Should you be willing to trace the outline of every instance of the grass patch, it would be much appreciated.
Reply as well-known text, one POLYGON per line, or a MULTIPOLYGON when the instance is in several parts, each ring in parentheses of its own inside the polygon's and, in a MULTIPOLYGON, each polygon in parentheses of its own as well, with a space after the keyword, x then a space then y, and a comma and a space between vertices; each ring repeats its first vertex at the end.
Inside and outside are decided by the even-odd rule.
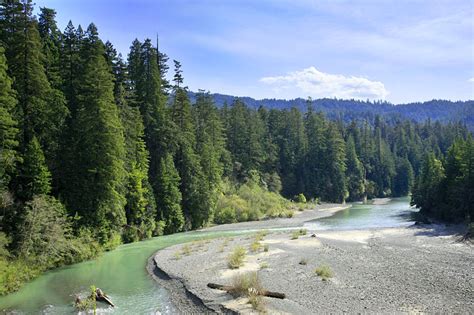
POLYGON ((231 294, 237 297, 247 297, 253 309, 260 311, 264 311, 263 299, 259 294, 263 289, 259 280, 257 272, 251 272, 249 273, 241 274, 234 277, 232 281, 232 285, 234 289, 232 290, 231 294))
POLYGON ((174 260, 180 260, 181 258, 181 253, 179 252, 175 252, 173 255, 174 260))
POLYGON ((299 238, 300 234, 299 235, 298 231, 294 231, 291 235, 290 239, 293 240, 295 240, 299 238))
POLYGON ((267 244, 266 243, 263 247, 264 252, 268 252, 269 250, 269 245, 267 244))
POLYGON ((261 262, 259 267, 261 268, 259 269, 265 269, 269 267, 269 264, 266 262, 261 262))
POLYGON ((315 269, 315 273, 320 277, 321 277, 323 281, 327 281, 328 279, 333 277, 333 273, 331 269, 328 265, 322 265, 315 269))
POLYGON ((291 236, 291 240, 293 240, 297 239, 301 236, 303 236, 307 234, 307 230, 305 229, 298 229, 300 230, 296 230, 292 232, 291 236))
POLYGON ((184 244, 186 245, 182 246, 181 251, 182 254, 187 256, 191 254, 192 250, 190 245, 188 244, 184 244))
POLYGON ((228 257, 227 262, 229 268, 232 269, 237 269, 243 266, 246 254, 246 250, 242 247, 241 246, 237 246, 228 257))
POLYGON ((250 247, 250 251, 254 253, 258 252, 262 247, 262 245, 259 241, 255 241, 251 243, 250 247))
POLYGON ((259 231, 255 236, 255 240, 258 241, 260 241, 264 239, 264 237, 268 235, 268 231, 266 230, 261 230, 263 231, 259 231))

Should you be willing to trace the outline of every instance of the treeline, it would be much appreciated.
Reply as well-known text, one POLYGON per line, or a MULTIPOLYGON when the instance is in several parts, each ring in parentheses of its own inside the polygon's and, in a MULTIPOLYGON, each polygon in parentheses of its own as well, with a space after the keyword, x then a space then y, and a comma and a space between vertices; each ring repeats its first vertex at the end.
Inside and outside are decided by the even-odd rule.
POLYGON ((313 108, 311 100, 307 101, 307 110, 303 113, 295 108, 287 110, 263 109, 253 110, 238 100, 231 106, 223 106, 222 111, 227 140, 227 146, 234 164, 232 176, 238 180, 245 177, 245 172, 249 170, 258 170, 263 176, 264 181, 270 186, 274 180, 281 183, 283 196, 291 198, 301 192, 309 199, 317 197, 326 201, 340 202, 360 200, 366 197, 403 196, 409 193, 415 177, 419 172, 424 155, 431 152, 437 156, 444 154, 452 143, 459 138, 464 139, 469 133, 462 124, 451 124, 443 125, 438 122, 433 124, 429 121, 422 124, 415 123, 405 120, 385 120, 377 115, 373 121, 354 121, 346 125, 340 120, 332 121, 327 119, 313 108))
POLYGON ((472 137, 469 137, 465 140, 458 140, 454 142, 445 155, 437 156, 432 153, 428 154, 423 161, 420 172, 413 190, 412 200, 412 204, 420 208, 421 213, 445 221, 458 222, 463 221, 474 222, 474 141, 472 137))
POLYGON ((174 74, 172 82, 167 81, 168 57, 154 47, 151 40, 133 41, 126 61, 109 42, 103 43, 94 24, 90 24, 85 31, 70 22, 62 33, 57 28, 54 9, 42 8, 38 18, 32 15, 32 1, 6 0, 0 4, 0 293, 14 290, 24 281, 46 269, 90 258, 123 242, 131 242, 163 234, 199 228, 212 223, 223 223, 291 215, 292 204, 282 197, 303 199, 316 199, 338 202, 383 196, 400 196, 408 194, 413 184, 413 179, 420 171, 424 154, 430 151, 440 158, 456 139, 465 139, 468 132, 462 124, 416 123, 404 120, 386 120, 378 116, 371 120, 346 122, 329 120, 308 100, 306 112, 294 108, 282 110, 249 107, 241 101, 217 108, 210 94, 201 92, 192 104, 185 86, 180 62, 173 60, 174 74))
MULTIPOLYGON (((474 131, 474 100, 460 101, 436 100, 404 104, 394 104, 383 101, 366 101, 349 99, 323 98, 314 100, 314 106, 324 113, 330 119, 340 119, 347 123, 353 120, 362 119, 368 119, 373 120, 378 115, 386 117, 388 119, 406 119, 415 121, 420 123, 429 120, 434 122, 438 121, 445 124, 451 122, 459 121, 466 125, 471 132, 474 131)), ((302 111, 306 111, 306 100, 302 98, 298 98, 290 100, 280 99, 265 99, 259 100, 249 97, 242 97, 241 100, 245 102, 248 106, 257 109, 262 106, 271 109, 287 109, 295 107, 302 111)), ((212 96, 218 107, 220 107, 226 103, 231 104, 236 97, 217 93, 213 93, 212 96)), ((191 100, 195 100, 195 93, 189 92, 191 100)))

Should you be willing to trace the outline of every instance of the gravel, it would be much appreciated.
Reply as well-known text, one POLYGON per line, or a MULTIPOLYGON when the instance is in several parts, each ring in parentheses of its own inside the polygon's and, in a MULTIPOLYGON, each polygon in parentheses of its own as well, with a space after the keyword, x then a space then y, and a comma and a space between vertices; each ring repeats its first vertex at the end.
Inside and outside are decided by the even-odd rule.
MULTIPOLYGON (((253 313, 245 298, 236 300, 225 292, 207 288, 207 283, 231 284, 234 276, 240 273, 257 271, 262 284, 267 290, 285 293, 286 299, 263 298, 268 313, 310 314, 319 313, 375 313, 379 314, 410 313, 447 313, 470 314, 474 313, 474 253, 472 245, 458 242, 457 227, 450 229, 440 225, 426 225, 400 228, 347 231, 317 231, 315 237, 311 237, 312 231, 296 240, 290 240, 291 231, 277 231, 269 234, 260 242, 269 246, 269 252, 250 253, 249 246, 254 240, 253 234, 229 238, 223 238, 173 246, 157 252, 153 259, 157 267, 175 281, 172 287, 183 286, 182 290, 202 301, 201 309, 177 308, 182 312, 253 313), (246 264, 239 269, 231 271, 227 266, 227 257, 235 246, 244 246, 247 250, 246 264), (335 276, 324 282, 313 270, 322 265, 328 265, 335 276), (259 270, 262 262, 267 264, 268 268, 259 270), (303 258, 307 261, 306 265, 298 264, 303 258)), ((171 297, 176 304, 183 304, 182 300, 171 297)), ((274 222, 262 227, 274 227, 274 222)), ((251 224, 244 227, 251 228, 251 224)))

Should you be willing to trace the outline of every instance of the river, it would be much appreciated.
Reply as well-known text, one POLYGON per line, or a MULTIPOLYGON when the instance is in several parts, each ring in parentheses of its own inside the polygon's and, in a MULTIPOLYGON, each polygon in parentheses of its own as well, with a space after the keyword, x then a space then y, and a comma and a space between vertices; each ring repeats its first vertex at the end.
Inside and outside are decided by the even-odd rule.
MULTIPOLYGON (((101 309, 99 313, 128 314, 154 314, 160 312, 164 314, 173 314, 174 310, 164 289, 159 287, 146 272, 145 266, 148 258, 158 250, 172 245, 194 240, 235 234, 235 232, 189 232, 154 238, 146 241, 124 245, 93 260, 56 269, 46 273, 26 285, 17 292, 0 298, 0 310, 16 310, 15 314, 74 314, 73 302, 76 294, 86 294, 92 284, 99 287, 109 295, 116 305, 114 309, 101 309)), ((394 227, 410 224, 410 218, 409 213, 413 211, 410 207, 408 198, 397 198, 384 205, 370 205, 354 204, 350 209, 339 211, 334 216, 304 223, 305 227, 311 230, 332 229, 358 229, 384 227, 394 227)))

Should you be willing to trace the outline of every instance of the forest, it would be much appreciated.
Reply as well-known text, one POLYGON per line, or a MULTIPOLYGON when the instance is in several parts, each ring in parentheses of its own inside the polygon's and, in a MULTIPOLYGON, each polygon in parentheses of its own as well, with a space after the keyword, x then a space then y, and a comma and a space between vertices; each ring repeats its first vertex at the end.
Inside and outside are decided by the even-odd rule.
POLYGON ((376 197, 405 196, 413 190, 413 202, 426 213, 445 219, 461 221, 469 217, 469 207, 472 203, 474 147, 469 130, 463 122, 417 122, 399 117, 374 116, 350 121, 335 117, 327 118, 309 98, 303 110, 296 107, 282 109, 249 106, 238 97, 230 104, 216 105, 210 92, 198 91, 191 102, 180 62, 172 61, 149 40, 133 40, 126 58, 116 51, 111 43, 102 41, 93 23, 85 29, 70 22, 63 32, 58 29, 53 8, 41 8, 38 17, 34 16, 32 1, 8 0, 0 4, 0 295, 18 289, 22 283, 51 268, 92 258, 123 243, 138 241, 155 236, 200 228, 208 225, 292 215, 292 209, 307 200, 334 202, 358 201, 376 197))

